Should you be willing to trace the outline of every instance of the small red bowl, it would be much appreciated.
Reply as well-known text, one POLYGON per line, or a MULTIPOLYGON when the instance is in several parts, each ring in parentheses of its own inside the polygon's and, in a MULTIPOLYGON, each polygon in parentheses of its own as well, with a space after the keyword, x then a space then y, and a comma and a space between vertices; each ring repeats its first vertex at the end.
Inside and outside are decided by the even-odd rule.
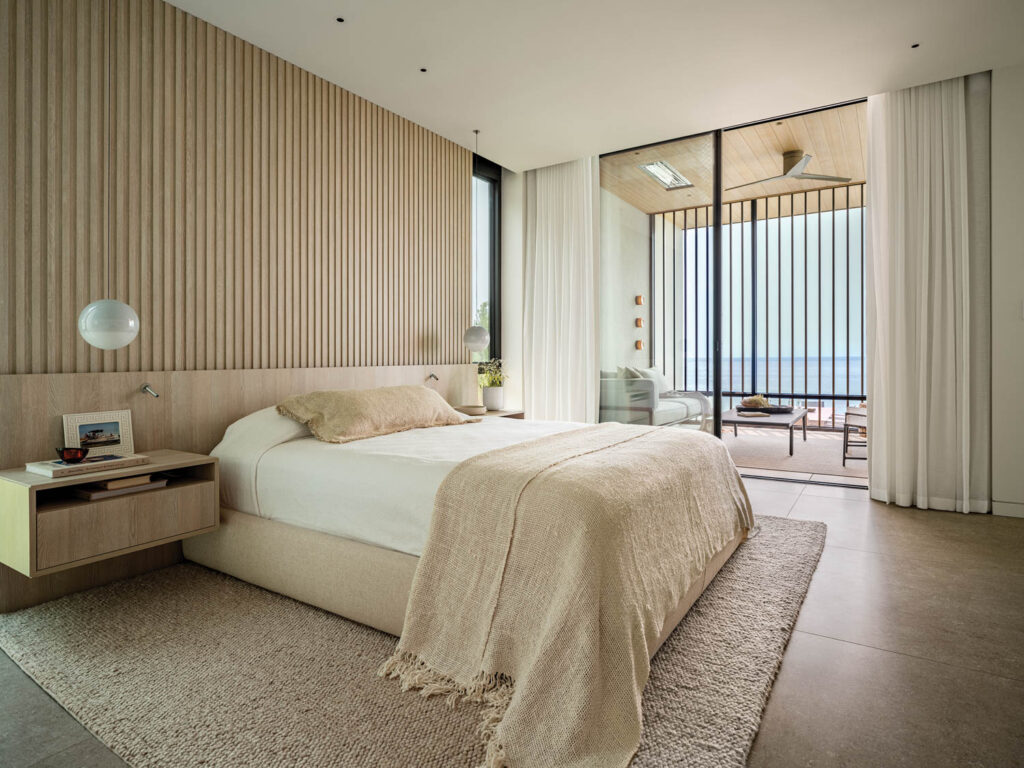
POLYGON ((59 458, 69 464, 79 463, 87 456, 89 449, 85 448, 66 447, 56 449, 59 458))

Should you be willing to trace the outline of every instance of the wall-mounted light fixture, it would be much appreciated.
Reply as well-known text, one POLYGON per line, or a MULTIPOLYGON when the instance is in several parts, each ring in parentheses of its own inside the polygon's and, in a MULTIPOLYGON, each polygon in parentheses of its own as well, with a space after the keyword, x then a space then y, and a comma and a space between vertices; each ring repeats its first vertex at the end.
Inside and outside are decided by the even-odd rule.
POLYGON ((160 396, 151 386, 149 383, 145 383, 141 386, 140 391, 149 395, 155 398, 159 398, 160 396))
POLYGON ((644 303, 644 299, 643 295, 637 295, 635 298, 635 304, 639 306, 643 305, 644 303))
POLYGON ((635 321, 635 327, 639 328, 643 328, 644 327, 644 323, 643 318, 636 318, 635 321))
POLYGON ((638 350, 643 350, 644 348, 644 342, 641 340, 637 340, 635 343, 635 349, 638 350))
MULTIPOLYGON (((111 184, 111 167, 114 162, 112 137, 113 128, 106 131, 107 159, 105 193, 106 216, 105 271, 107 297, 93 301, 82 310, 78 318, 78 329, 81 336, 91 346, 105 350, 121 349, 131 343, 137 337, 140 327, 139 317, 131 306, 112 297, 111 256, 112 245, 111 222, 113 207, 111 184)), ((114 101, 111 97, 112 82, 111 64, 114 54, 115 37, 113 31, 111 0, 107 0, 106 12, 109 43, 106 54, 106 70, 107 84, 105 109, 112 126, 113 120, 111 106, 114 101)))
POLYGON ((485 327, 473 325, 465 330, 463 337, 463 344, 473 352, 479 352, 485 350, 489 344, 490 340, 489 333, 485 327))

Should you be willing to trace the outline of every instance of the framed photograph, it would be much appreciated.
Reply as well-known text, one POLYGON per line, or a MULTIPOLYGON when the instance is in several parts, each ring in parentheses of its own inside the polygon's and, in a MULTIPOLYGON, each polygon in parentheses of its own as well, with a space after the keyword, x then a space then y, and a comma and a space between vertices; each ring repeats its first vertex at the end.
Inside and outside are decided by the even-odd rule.
POLYGON ((130 410, 72 414, 63 415, 65 446, 86 448, 90 449, 90 456, 108 454, 126 456, 134 454, 134 446, 130 410))

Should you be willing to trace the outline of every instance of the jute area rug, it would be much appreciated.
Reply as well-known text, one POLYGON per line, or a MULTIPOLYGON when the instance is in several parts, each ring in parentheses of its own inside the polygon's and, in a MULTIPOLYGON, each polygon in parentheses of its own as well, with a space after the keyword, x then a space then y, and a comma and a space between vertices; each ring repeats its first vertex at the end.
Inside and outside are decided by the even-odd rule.
MULTIPOLYGON (((867 479, 867 461, 855 459, 848 460, 845 468, 842 463, 842 433, 808 430, 806 443, 799 429, 794 432, 794 456, 788 454, 788 434, 786 430, 741 425, 735 437, 731 427, 723 428, 723 440, 737 467, 781 470, 817 474, 839 475, 867 479)), ((865 456, 864 448, 853 448, 853 454, 859 456, 865 456)))
MULTIPOLYGON (((70 713, 129 764, 138 768, 163 767, 312 766, 445 768, 478 765, 484 756, 476 731, 480 711, 468 704, 449 710, 443 701, 400 692, 398 682, 379 679, 375 672, 394 647, 395 638, 192 564, 176 566, 0 617, 0 647, 70 713)), ((824 524, 762 516, 756 534, 737 551, 654 659, 651 678, 644 695, 645 734, 633 766, 685 766, 696 768, 743 765, 759 726, 762 711, 824 543, 824 524)))

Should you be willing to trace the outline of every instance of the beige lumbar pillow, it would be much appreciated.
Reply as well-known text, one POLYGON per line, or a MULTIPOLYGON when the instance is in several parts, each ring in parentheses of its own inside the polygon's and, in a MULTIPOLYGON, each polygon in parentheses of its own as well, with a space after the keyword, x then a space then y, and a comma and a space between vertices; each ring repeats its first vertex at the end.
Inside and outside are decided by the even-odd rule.
POLYGON ((342 390, 318 391, 289 397, 276 407, 279 413, 307 426, 315 437, 323 442, 342 443, 418 428, 461 424, 481 420, 468 419, 457 412, 435 391, 424 386, 395 386, 364 390, 342 390))

